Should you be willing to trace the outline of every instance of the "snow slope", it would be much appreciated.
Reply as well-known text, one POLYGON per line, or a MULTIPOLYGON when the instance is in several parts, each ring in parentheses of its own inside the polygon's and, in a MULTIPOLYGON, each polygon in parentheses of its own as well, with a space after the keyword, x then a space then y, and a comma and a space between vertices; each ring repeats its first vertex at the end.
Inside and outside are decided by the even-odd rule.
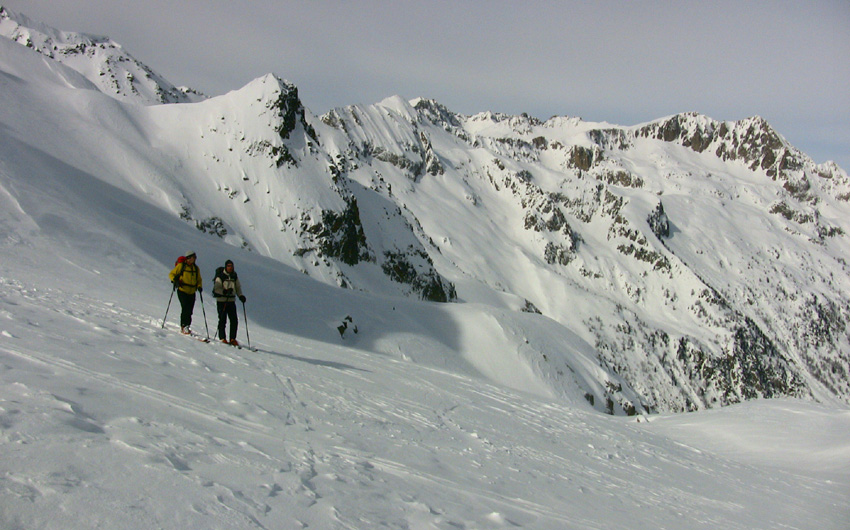
MULTIPOLYGON (((178 124, 197 125, 214 144, 223 139, 209 128, 230 132, 245 98, 236 93, 194 105, 142 107, 107 97, 82 75, 6 39, 0 39, 0 486, 0 525, 4 528, 555 528, 845 528, 850 520, 850 412, 845 405, 783 400, 758 400, 713 411, 677 416, 615 417, 598 413, 616 385, 624 401, 640 399, 627 383, 601 365, 592 345, 553 318, 514 310, 523 299, 457 279, 459 289, 476 302, 442 304, 418 301, 386 286, 369 291, 335 288, 330 267, 283 261, 230 233, 218 238, 177 216, 188 201, 199 220, 220 194, 227 202, 232 188, 216 195, 201 187, 197 152, 176 154, 172 136, 178 124), (165 328, 161 326, 171 292, 166 277, 176 255, 195 250, 208 287, 214 267, 233 258, 248 300, 239 338, 259 351, 199 342, 176 333, 177 301, 172 303, 165 328)), ((296 174, 268 184, 293 193, 286 200, 323 197, 319 211, 351 197, 368 200, 358 187, 331 193, 332 180, 305 181, 296 174)), ((297 117, 289 144, 305 171, 326 161, 310 148, 309 115, 297 117)), ((262 104, 288 94, 286 85, 268 76, 243 89, 262 104)), ((379 265, 367 262, 365 267, 338 268, 357 281, 381 287, 379 265)), ((206 294, 195 312, 195 330, 204 335, 215 319, 212 299, 206 294)), ((391 249, 414 242, 399 228, 369 249, 391 249)), ((362 224, 401 227, 406 217, 387 206, 388 225, 376 215, 362 224)), ((200 152, 215 164, 233 162, 216 147, 200 152)), ((382 105, 409 111, 408 103, 390 99, 382 105)), ((261 203, 264 191, 252 194, 250 204, 261 203)), ((266 221, 246 214, 244 223, 266 221)))
MULTIPOLYGON (((269 262, 249 253, 235 257, 248 294, 249 333, 257 352, 195 341, 177 334, 173 306, 166 329, 160 327, 168 292, 162 278, 167 268, 148 255, 150 233, 139 230, 134 243, 120 225, 105 234, 87 209, 76 209, 66 217, 43 215, 22 202, 17 230, 4 232, 0 294, 0 522, 4 528, 446 528, 798 528, 841 529, 850 519, 850 442, 850 410, 791 400, 758 401, 690 415, 625 418, 596 413, 584 401, 537 395, 488 380, 456 358, 426 328, 456 329, 463 317, 487 325, 487 315, 457 317, 419 306, 420 328, 401 326, 421 303, 367 296, 360 300, 297 274, 275 273, 269 262), (360 333, 344 339, 333 329, 334 317, 360 303, 374 306, 369 318, 357 317, 360 333), (252 317, 265 290, 278 299, 275 325, 266 327, 252 317), (378 318, 399 324, 393 336, 375 337, 368 327, 378 318)), ((170 231, 209 259, 226 250, 178 223, 170 231)), ((128 205, 114 189, 100 198, 128 205)), ((195 312, 196 329, 202 329, 202 312, 195 312)), ((522 372, 522 365, 505 366, 504 371, 522 372)), ((94 198, 84 206, 102 206, 94 198)))

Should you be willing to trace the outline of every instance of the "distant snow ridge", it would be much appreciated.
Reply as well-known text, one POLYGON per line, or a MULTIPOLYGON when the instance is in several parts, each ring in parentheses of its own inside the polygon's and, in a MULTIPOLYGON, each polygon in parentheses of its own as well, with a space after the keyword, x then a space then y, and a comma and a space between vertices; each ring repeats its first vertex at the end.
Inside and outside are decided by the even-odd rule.
MULTIPOLYGON (((646 399, 640 403, 610 403, 626 412, 644 409, 685 410, 725 404, 756 397, 848 395, 848 319, 850 308, 847 292, 847 265, 842 255, 847 248, 848 178, 841 169, 829 164, 818 166, 791 146, 759 118, 724 124, 696 114, 679 115, 640 127, 603 127, 561 117, 544 122, 529 117, 486 114, 469 117, 454 114, 435 102, 421 99, 406 107, 393 100, 367 108, 338 109, 323 117, 323 123, 346 135, 348 145, 337 139, 330 150, 349 176, 405 206, 439 251, 434 260, 443 262, 450 278, 465 274, 527 302, 580 333, 598 349, 600 363, 623 377, 646 399), (442 201, 452 204, 435 217, 434 206, 442 201), (372 175, 379 175, 391 191, 381 191, 372 175), (484 243, 474 242, 477 234, 489 234, 484 243), (480 267, 480 256, 486 256, 488 267, 480 267)), ((317 126, 321 139, 330 136, 317 126)))
POLYGON ((321 119, 332 131, 315 126, 325 151, 333 154, 333 173, 357 181, 404 208, 424 240, 434 244, 433 259, 448 278, 469 277, 517 297, 582 334, 599 352, 600 363, 624 377, 646 399, 640 403, 613 400, 610 410, 689 410, 763 396, 848 396, 848 320, 850 308, 846 289, 833 289, 837 282, 846 287, 848 275, 842 249, 847 249, 848 175, 832 164, 818 166, 786 142, 760 118, 724 124, 696 114, 681 115, 640 127, 605 127, 557 118, 544 123, 525 116, 457 116, 435 102, 421 99, 408 106, 390 100, 369 108, 336 109, 321 119), (486 269, 475 262, 486 256, 486 269), (472 241, 486 233, 485 243, 472 241), (759 218, 759 230, 749 224, 759 218))
MULTIPOLYGON (((599 369, 608 374, 603 392, 585 391, 595 407, 615 414, 702 409, 759 397, 797 396, 824 401, 850 401, 850 178, 834 163, 817 165, 758 117, 724 123, 690 112, 631 127, 592 123, 569 117, 538 118, 487 113, 460 116, 434 100, 390 98, 374 105, 348 106, 316 118, 303 106, 296 86, 269 74, 236 91, 192 105, 150 107, 141 119, 154 139, 145 172, 132 177, 147 199, 161 193, 160 207, 235 246, 261 253, 329 284, 385 295, 404 295, 439 302, 473 302, 509 311, 538 313, 553 320, 595 349, 599 369)), ((137 75, 128 76, 117 45, 42 29, 36 32, 0 9, 1 32, 84 73, 107 71, 115 83, 97 84, 104 93, 160 103, 155 88, 145 97, 137 75)), ((573 378, 556 345, 522 349, 551 378, 573 378)))
POLYGON ((178 88, 124 51, 121 45, 106 37, 59 31, 0 6, 0 35, 33 49, 80 72, 106 94, 113 96, 119 99, 148 105, 168 103, 185 103, 203 100, 205 96, 189 88, 178 88))

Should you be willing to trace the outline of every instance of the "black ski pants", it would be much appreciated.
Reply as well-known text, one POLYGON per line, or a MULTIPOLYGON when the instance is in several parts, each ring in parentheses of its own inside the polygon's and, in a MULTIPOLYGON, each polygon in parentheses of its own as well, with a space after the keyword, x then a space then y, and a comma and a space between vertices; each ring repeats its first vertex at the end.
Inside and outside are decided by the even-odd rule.
POLYGON ((195 293, 188 294, 178 289, 177 292, 179 301, 181 305, 181 315, 180 322, 181 328, 188 327, 191 325, 194 306, 195 304, 195 293))
POLYGON ((229 339, 234 340, 237 335, 238 324, 237 309, 235 301, 226 301, 228 302, 217 301, 218 319, 218 338, 225 341, 226 322, 228 318, 230 319, 229 339))

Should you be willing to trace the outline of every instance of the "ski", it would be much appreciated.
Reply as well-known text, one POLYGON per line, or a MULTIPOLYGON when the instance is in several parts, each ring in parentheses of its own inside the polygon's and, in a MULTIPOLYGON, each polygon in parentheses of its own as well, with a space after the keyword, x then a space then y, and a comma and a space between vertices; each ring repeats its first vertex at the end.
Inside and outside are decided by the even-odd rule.
POLYGON ((204 342, 210 342, 215 344, 219 344, 219 345, 232 347, 240 350, 244 349, 249 351, 256 352, 259 350, 256 347, 239 344, 240 345, 235 345, 218 340, 214 340, 198 339, 204 342))
POLYGON ((201 336, 194 333, 195 332, 185 333, 181 332, 183 331, 178 331, 177 333, 182 336, 188 338, 189 338, 200 341, 200 342, 209 343, 211 342, 210 339, 201 336))
POLYGON ((210 339, 192 334, 182 334, 181 332, 182 335, 199 341, 205 343, 210 343, 211 341, 210 339))
POLYGON ((258 351, 257 348, 240 344, 234 345, 227 342, 217 341, 218 344, 234 347, 241 350, 241 349, 245 349, 254 352, 258 351))
POLYGON ((204 343, 213 344, 219 344, 228 346, 233 347, 239 349, 245 349, 253 352, 257 352, 259 350, 255 347, 241 344, 234 345, 227 342, 223 342, 218 339, 207 338, 200 335, 198 335, 193 332, 187 334, 182 332, 178 330, 174 330, 182 336, 196 340, 204 343))

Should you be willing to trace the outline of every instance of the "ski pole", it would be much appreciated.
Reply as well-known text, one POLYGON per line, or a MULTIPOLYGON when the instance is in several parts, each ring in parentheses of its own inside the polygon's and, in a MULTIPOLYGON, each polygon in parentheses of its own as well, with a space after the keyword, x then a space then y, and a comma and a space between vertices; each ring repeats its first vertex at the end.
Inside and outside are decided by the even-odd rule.
POLYGON ((251 347, 249 330, 248 327, 248 323, 246 309, 245 302, 242 302, 243 306, 243 319, 245 323, 245 327, 247 339, 247 344, 249 348, 251 347))
POLYGON ((199 292, 201 302, 202 310, 204 318, 205 325, 208 341, 210 337, 205 310, 202 291, 199 292))
POLYGON ((167 316, 173 297, 174 293, 176 290, 176 286, 175 284, 171 293, 163 320, 161 328, 164 329, 165 324, 166 322, 167 316))

